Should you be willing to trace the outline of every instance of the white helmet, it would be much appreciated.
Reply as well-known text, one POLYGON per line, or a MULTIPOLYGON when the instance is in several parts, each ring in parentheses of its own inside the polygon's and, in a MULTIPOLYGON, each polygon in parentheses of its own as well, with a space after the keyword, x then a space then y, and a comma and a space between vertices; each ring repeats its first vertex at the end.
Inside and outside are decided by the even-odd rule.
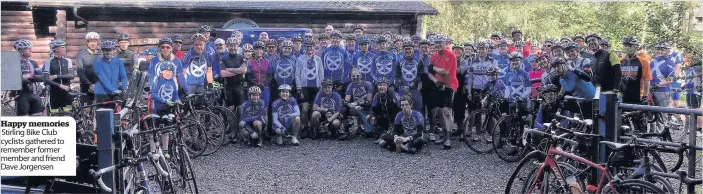
POLYGON ((85 35, 85 39, 88 40, 99 40, 100 38, 100 36, 95 32, 89 32, 85 35))

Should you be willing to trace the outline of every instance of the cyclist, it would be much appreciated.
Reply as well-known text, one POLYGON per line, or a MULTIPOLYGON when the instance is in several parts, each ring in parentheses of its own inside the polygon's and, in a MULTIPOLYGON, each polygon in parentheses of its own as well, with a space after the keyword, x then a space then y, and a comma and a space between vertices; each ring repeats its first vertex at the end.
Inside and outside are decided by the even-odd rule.
POLYGON ((215 55, 216 48, 214 42, 210 39, 212 38, 211 35, 212 28, 210 26, 206 25, 201 25, 203 26, 200 26, 197 32, 198 34, 202 34, 205 38, 206 43, 205 44, 204 52, 205 52, 209 55, 215 55))
MULTIPOLYGON (((672 91, 670 85, 673 81, 672 80, 675 76, 675 71, 677 68, 676 59, 668 54, 668 45, 663 42, 656 45, 656 55, 650 64, 650 66, 652 73, 652 80, 650 83, 655 105, 663 107, 668 107, 671 100, 672 91)), ((659 129, 663 129, 668 120, 668 117, 664 116, 666 114, 660 114, 657 122, 659 129)))
MULTIPOLYGON (((486 70, 486 75, 488 79, 484 86, 481 90, 481 93, 487 94, 484 97, 480 99, 480 105, 484 108, 488 106, 488 99, 506 99, 506 87, 503 80, 499 79, 499 68, 496 66, 489 66, 486 70)), ((507 108, 508 108, 506 103, 502 103, 500 107, 500 112, 507 112, 507 108)), ((479 137, 475 137, 475 139, 479 137)))
POLYGON ((532 68, 530 61, 536 56, 532 55, 525 55, 524 48, 530 48, 525 46, 526 43, 523 41, 517 41, 513 43, 514 52, 520 53, 522 55, 521 68, 523 70, 526 72, 530 72, 532 68))
POLYGON ((463 49, 464 51, 463 56, 463 60, 467 61, 467 63, 477 57, 476 49, 473 43, 469 42, 465 42, 463 45, 463 49))
POLYGON ((325 33, 329 35, 331 35, 333 33, 334 29, 335 28, 331 25, 327 25, 325 29, 325 33))
POLYGON ((582 113, 583 118, 588 119, 592 119, 592 100, 595 95, 595 88, 591 82, 581 79, 565 61, 561 59, 555 59, 551 65, 556 70, 555 72, 559 77, 559 82, 561 86, 560 96, 563 96, 567 91, 572 96, 585 99, 585 101, 567 101, 563 108, 573 113, 582 113))
POLYGON ((493 53, 492 57, 497 63, 500 70, 499 76, 501 80, 505 75, 505 73, 509 71, 510 67, 509 63, 510 59, 510 56, 509 49, 507 41, 504 40, 500 40, 497 46, 498 46, 498 54, 493 53))
POLYGON ((439 89, 437 93, 442 97, 438 100, 442 101, 441 107, 443 111, 442 117, 445 137, 443 147, 445 149, 451 148, 451 146, 449 130, 452 126, 453 121, 452 117, 451 108, 452 107, 454 94, 458 87, 458 81, 456 77, 457 71, 457 58, 446 46, 447 42, 444 37, 439 37, 434 41, 437 52, 436 54, 432 55, 430 63, 431 68, 427 69, 433 69, 434 75, 437 80, 436 84, 439 89))
POLYGON ((251 44, 246 43, 242 45, 243 54, 242 54, 245 61, 245 62, 252 58, 254 51, 253 45, 251 44))
POLYGON ((16 104, 17 110, 16 116, 39 116, 43 115, 44 108, 41 100, 37 93, 40 92, 40 87, 39 82, 43 82, 43 78, 42 71, 35 60, 30 59, 32 55, 32 45, 30 41, 26 39, 21 39, 13 42, 13 46, 21 55, 20 63, 22 74, 22 89, 17 92, 16 104))
MULTIPOLYGON (((161 117, 167 117, 174 113, 172 107, 176 104, 181 104, 179 96, 179 86, 176 79, 174 79, 174 73, 177 69, 177 64, 170 61, 164 61, 160 63, 159 74, 154 81, 154 86, 151 91, 151 99, 153 102, 153 114, 157 114, 161 117)), ((168 150, 169 148, 169 133, 163 133, 161 136, 161 140, 162 144, 161 147, 166 158, 170 158, 168 150)), ((151 147, 151 152, 155 152, 155 147, 151 147)))
POLYGON ((325 79, 331 79, 334 83, 334 89, 336 93, 343 93, 349 78, 349 70, 351 69, 350 60, 350 56, 348 52, 340 46, 340 40, 342 37, 341 33, 334 32, 331 34, 332 40, 331 45, 322 51, 321 56, 324 66, 324 72, 323 74, 325 79))
MULTIPOLYGON (((295 79, 295 85, 299 95, 298 99, 301 104, 302 113, 303 129, 309 129, 308 122, 311 111, 310 103, 315 99, 315 95, 319 94, 319 87, 321 87, 321 82, 324 76, 324 69, 321 58, 314 54, 314 49, 315 43, 314 39, 310 38, 305 40, 305 55, 303 55, 297 59, 296 64, 297 69, 295 79)), ((308 137, 309 133, 309 130, 304 130, 300 137, 308 137)))
MULTIPOLYGON (((273 78, 274 84, 273 88, 278 88, 277 86, 283 85, 287 85, 289 86, 294 85, 295 81, 296 70, 296 61, 297 59, 292 56, 292 48, 293 44, 289 39, 281 43, 281 56, 274 60, 270 63, 273 73, 273 78)), ((294 90, 288 92, 296 97, 298 91, 294 90)), ((276 95, 280 92, 276 91, 272 93, 276 95)), ((275 95, 274 98, 278 98, 275 95)))
POLYGON ((495 31, 497 32, 493 32, 490 37, 491 41, 489 44, 490 49, 492 49, 490 53, 492 54, 490 55, 498 55, 499 51, 499 44, 502 39, 501 34, 502 33, 495 31))
POLYGON ((266 52, 264 55, 264 59, 266 59, 270 61, 272 61, 278 58, 279 57, 278 48, 278 41, 273 39, 269 39, 266 43, 265 41, 266 52))
MULTIPOLYGON (((126 90, 128 86, 128 80, 123 62, 119 58, 115 58, 115 42, 108 40, 102 42, 101 47, 103 57, 96 60, 93 66, 95 72, 98 78, 98 80, 95 85, 95 102, 100 103, 115 100, 116 95, 121 94, 122 90, 126 90), (121 85, 117 84, 121 83, 121 85)), ((110 108, 110 105, 100 105, 100 107, 110 108)))
POLYGON ((649 96, 649 89, 652 78, 650 63, 647 59, 637 55, 639 49, 639 41, 634 36, 628 36, 623 39, 622 42, 625 54, 624 58, 620 61, 621 67, 622 78, 620 87, 623 95, 622 100, 623 103, 635 104, 639 104, 646 101, 646 97, 649 96), (640 91, 645 92, 642 96, 640 91))
POLYGON ((396 70, 395 85, 399 86, 398 93, 400 95, 406 95, 411 97, 413 101, 419 103, 414 103, 413 110, 421 111, 422 107, 422 97, 420 91, 420 87, 421 77, 426 71, 425 66, 422 65, 421 57, 414 55, 413 48, 413 43, 410 41, 406 41, 403 46, 404 46, 404 56, 399 59, 399 63, 396 70))
POLYGON ((185 53, 183 52, 182 47, 183 43, 181 34, 174 34, 171 36, 173 48, 173 55, 174 53, 177 59, 182 60, 185 53))
POLYGON ((265 43, 269 41, 269 37, 267 33, 268 32, 261 32, 259 36, 259 39, 258 40, 263 42, 265 43))
POLYGON ((352 81, 347 88, 345 97, 346 107, 343 107, 343 111, 346 115, 355 116, 362 121, 361 131, 363 131, 363 135, 367 137, 371 137, 373 129, 366 117, 369 113, 369 109, 373 94, 373 87, 371 82, 367 81, 361 79, 361 74, 359 69, 353 68, 350 73, 352 81))
POLYGON ((567 45, 571 43, 572 43, 572 42, 571 38, 567 36, 564 36, 560 39, 559 44, 560 45, 567 45))
POLYGON ((477 57, 469 62, 469 69, 468 69, 465 77, 466 85, 465 90, 467 90, 468 106, 468 110, 478 110, 481 106, 480 102, 479 95, 489 81, 487 71, 491 67, 496 67, 497 69, 498 64, 489 54, 489 48, 488 41, 482 41, 476 44, 478 53, 477 57))
POLYGON ((363 81, 365 81, 373 83, 374 79, 373 73, 372 71, 373 67, 373 63, 374 53, 369 52, 369 44, 370 40, 367 36, 362 36, 359 40, 359 52, 356 52, 352 57, 352 63, 351 61, 352 68, 356 68, 360 71, 361 75, 363 81))
POLYGON ((588 49, 587 45, 585 44, 585 40, 583 36, 579 35, 577 35, 572 38, 573 42, 577 44, 580 49, 579 50, 579 55, 582 57, 591 61, 593 61, 593 55, 588 49))
POLYGON ((596 93, 608 91, 619 92, 620 81, 622 75, 620 66, 620 62, 615 54, 608 51, 609 50, 602 49, 600 44, 601 40, 600 36, 596 34, 589 34, 586 38, 589 49, 594 52, 594 57, 592 61, 593 66, 592 67, 593 75, 592 82, 596 89, 596 93))
MULTIPOLYGON (((97 33, 93 32, 88 32, 85 36, 87 43, 87 48, 79 51, 76 58, 76 64, 77 72, 80 82, 80 89, 81 93, 85 93, 86 95, 82 97, 81 102, 83 104, 92 104, 95 97, 93 92, 97 78, 94 71, 93 64, 95 60, 101 58, 102 54, 98 47, 100 37, 97 33)), ((85 108, 84 111, 89 111, 89 108, 85 108)))
MULTIPOLYGON (((703 74, 700 51, 696 51, 694 50, 689 57, 690 61, 689 66, 685 68, 684 72, 686 77, 686 81, 684 87, 687 90, 686 95, 687 107, 694 109, 700 109, 701 93, 702 93, 701 86, 702 85, 701 78, 703 74)), ((697 128, 700 134, 701 128, 703 125, 703 117, 699 116, 697 118, 697 128)))
POLYGON ((580 48, 578 44, 576 43, 570 43, 565 48, 568 59, 567 64, 572 68, 573 68, 587 72, 591 72, 591 60, 587 58, 582 58, 580 55, 580 48))
POLYGON ((311 123, 313 130, 312 139, 318 139, 317 133, 330 130, 334 139, 338 134, 340 139, 345 139, 347 135, 341 124, 341 112, 342 103, 340 95, 333 91, 333 81, 330 79, 326 79, 322 81, 322 87, 323 91, 318 92, 313 103, 313 110, 311 123))
POLYGON ((321 56, 322 52, 330 45, 330 41, 329 39, 330 35, 326 33, 322 33, 318 35, 318 44, 315 49, 315 54, 319 56, 321 56))
POLYGON ((215 62, 215 58, 213 54, 205 53, 207 37, 202 34, 197 33, 191 36, 191 40, 193 41, 193 45, 190 51, 184 56, 183 63, 183 68, 187 77, 188 90, 186 92, 190 94, 194 93, 196 94, 203 93, 206 85, 214 86, 216 89, 219 84, 213 83, 214 72, 218 72, 220 68, 214 66, 215 62))
POLYGON ((551 48, 551 58, 557 58, 566 59, 566 56, 564 51, 565 45, 561 44, 554 44, 551 48))
POLYGON ((256 41, 253 46, 254 48, 253 58, 249 59, 247 63, 247 73, 245 74, 245 78, 249 87, 256 86, 260 89, 259 94, 264 103, 269 103, 270 97, 269 90, 270 92, 269 86, 271 82, 272 76, 272 71, 269 67, 269 60, 264 58, 264 42, 260 41, 256 41))
POLYGON ((414 47, 414 51, 417 55, 421 54, 419 52, 420 42, 422 41, 422 37, 420 35, 416 34, 411 37, 411 41, 413 42, 414 47))
MULTIPOLYGON (((243 34, 242 32, 238 30, 234 30, 230 36, 234 38, 241 44, 237 46, 244 46, 242 45, 246 43, 243 42, 243 34)), ((238 49, 238 50, 237 54, 242 55, 243 55, 243 49, 238 49)))
POLYGON ((116 57, 120 59, 124 64, 124 68, 128 78, 130 78, 134 69, 135 62, 137 61, 136 59, 136 55, 133 51, 128 49, 129 45, 130 47, 131 40, 130 36, 127 34, 120 34, 117 36, 117 40, 118 46, 116 54, 115 52, 116 57))
POLYGON ((145 59, 144 61, 140 61, 139 64, 135 65, 134 69, 136 69, 142 72, 142 73, 146 73, 148 72, 149 64, 157 54, 159 52, 155 49, 153 48, 150 48, 146 49, 144 54, 146 58, 145 59))
POLYGON ((393 134, 387 134, 382 137, 383 140, 378 144, 382 147, 386 146, 392 151, 394 150, 398 152, 402 151, 413 154, 419 152, 427 141, 423 138, 423 134, 425 126, 424 117, 420 112, 412 109, 413 105, 412 99, 405 95, 400 102, 400 104, 402 111, 395 115, 394 120, 394 127, 395 129, 393 134))
POLYGON ((345 38, 346 40, 345 44, 346 48, 346 50, 349 54, 350 57, 349 58, 350 62, 347 62, 351 64, 351 56, 354 56, 358 51, 357 37, 356 36, 352 34, 348 34, 345 38))
POLYGON ((552 46, 555 45, 554 40, 555 39, 550 38, 546 38, 542 46, 542 53, 548 56, 548 60, 549 58, 551 61, 552 55, 552 46))
MULTIPOLYGON (((505 95, 508 100, 509 107, 520 106, 520 110, 525 111, 530 106, 530 102, 528 99, 532 92, 530 79, 527 73, 523 70, 522 65, 523 61, 522 57, 522 53, 514 52, 510 54, 510 70, 506 74, 504 79, 505 89, 505 95), (522 104, 517 104, 520 103, 518 99, 523 100, 522 104)), ((524 113, 526 116, 526 112, 521 112, 524 113)))
MULTIPOLYGON (((675 70, 674 76, 678 78, 681 74, 681 69, 684 65, 683 56, 680 52, 675 51, 673 43, 666 43, 669 45, 668 50, 668 54, 672 57, 673 57, 677 68, 675 70)), ((671 85, 672 89, 675 90, 672 95, 672 105, 673 107, 677 107, 679 106, 680 98, 680 91, 682 88, 682 83, 678 80, 674 80, 674 81, 671 85)))
POLYGON ((66 42, 61 39, 51 41, 50 46, 53 51, 54 56, 46 60, 43 66, 44 82, 49 85, 50 105, 50 112, 54 113, 58 112, 60 108, 64 111, 71 111, 73 99, 67 92, 71 90, 70 88, 71 80, 74 76, 72 61, 66 57, 66 42))
POLYGON ((539 93, 537 89, 541 87, 542 83, 542 82, 541 78, 545 71, 546 64, 548 63, 546 56, 539 54, 534 58, 530 61, 532 67, 532 71, 528 72, 528 77, 530 78, 532 93, 531 91, 531 96, 532 98, 536 98, 539 93))
MULTIPOLYGON (((374 81, 377 82, 383 78, 387 80, 392 80, 396 74, 396 70, 397 56, 392 53, 388 51, 388 42, 387 44, 388 39, 384 36, 379 36, 377 43, 379 48, 374 54, 373 62, 372 66, 372 70, 374 77, 374 81)), ((394 85, 391 85, 390 88, 395 91, 394 85)))
POLYGON ((377 35, 373 35, 375 36, 370 37, 369 44, 369 52, 374 53, 378 52, 378 38, 381 36, 377 35))
POLYGON ((300 110, 297 103, 295 99, 291 97, 291 86, 286 84, 281 84, 278 89, 280 92, 280 99, 276 100, 272 105, 272 115, 273 119, 272 122, 274 130, 277 136, 276 138, 276 142, 279 146, 283 144, 283 136, 287 134, 291 136, 291 143, 296 146, 299 145, 297 137, 299 131, 301 126, 300 110))
POLYGON ((225 45, 225 40, 221 39, 222 38, 218 38, 213 42, 215 43, 216 51, 214 57, 215 57, 215 61, 219 62, 223 56, 227 55, 229 52, 225 45))
POLYGON ((168 61, 174 64, 175 66, 176 83, 179 84, 179 88, 184 91, 188 91, 185 77, 181 63, 181 61, 174 56, 176 55, 172 53, 172 42, 170 38, 164 37, 159 40, 159 48, 160 50, 156 58, 155 56, 150 63, 148 73, 150 87, 153 86, 161 71, 161 63, 168 61))
POLYGON ((220 76, 223 78, 225 102, 226 106, 231 110, 235 112, 235 108, 243 103, 245 99, 245 93, 246 83, 243 75, 247 72, 246 62, 243 56, 238 53, 240 49, 238 48, 240 43, 236 38, 230 36, 227 40, 228 53, 222 57, 220 62, 221 64, 220 76))
MULTIPOLYGON (((461 90, 455 92, 454 97, 454 101, 452 106, 453 114, 454 118, 457 118, 457 120, 461 120, 465 117, 466 105, 467 104, 466 100, 465 81, 466 80, 465 75, 468 70, 469 66, 469 56, 464 56, 465 51, 465 47, 461 47, 464 45, 455 45, 453 47, 454 55, 457 56, 457 62, 458 66, 456 76, 459 84, 458 88, 461 90)), ((458 126, 458 130, 455 130, 451 135, 456 136, 463 134, 463 125, 459 124, 458 126)), ((412 100, 415 102, 421 102, 414 99, 412 100)), ((470 46, 469 49, 473 49, 470 46)))
MULTIPOLYGON (((377 82, 377 88, 378 92, 374 95, 371 104, 371 111, 367 119, 372 126, 376 129, 372 130, 376 133, 382 132, 380 133, 386 132, 383 130, 388 130, 391 124, 391 118, 398 113, 400 108, 399 106, 400 100, 398 95, 394 92, 389 89, 389 80, 382 76, 377 82)), ((374 134, 374 136, 378 135, 379 139, 374 143, 383 143, 383 138, 378 134, 374 134)))
POLYGON ((602 39, 600 44, 603 50, 608 51, 610 51, 611 46, 608 40, 606 39, 602 39))
POLYGON ((294 36, 292 39, 293 46, 292 49, 292 54, 295 59, 299 58, 300 56, 305 54, 305 51, 303 47, 303 38, 300 36, 294 36))
POLYGON ((359 38, 363 36, 364 35, 365 27, 363 25, 359 24, 358 24, 354 26, 353 31, 354 35, 355 35, 359 38))
POLYGON ((240 114, 242 115, 241 121, 239 123, 240 127, 244 130, 240 131, 250 138, 250 143, 256 147, 261 147, 263 142, 261 137, 263 130, 266 125, 266 117, 267 107, 265 102, 261 98, 262 91, 260 87, 256 86, 251 86, 248 90, 249 100, 245 101, 242 105, 240 114))

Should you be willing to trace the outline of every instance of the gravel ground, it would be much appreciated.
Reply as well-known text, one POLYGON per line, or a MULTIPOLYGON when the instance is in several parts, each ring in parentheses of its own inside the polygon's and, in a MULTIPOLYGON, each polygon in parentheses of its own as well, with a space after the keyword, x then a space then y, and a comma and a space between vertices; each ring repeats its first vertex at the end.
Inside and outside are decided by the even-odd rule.
POLYGON ((289 145, 284 147, 269 144, 265 144, 263 148, 251 148, 247 146, 231 145, 224 147, 212 156, 198 158, 194 160, 200 191, 204 193, 411 193, 497 193, 502 192, 507 179, 517 163, 507 164, 493 154, 479 155, 468 149, 463 142, 454 142, 454 148, 450 150, 441 150, 441 146, 431 145, 416 155, 395 153, 381 148, 372 143, 372 139, 357 138, 343 142, 328 140, 302 140, 301 146, 295 147, 289 145))

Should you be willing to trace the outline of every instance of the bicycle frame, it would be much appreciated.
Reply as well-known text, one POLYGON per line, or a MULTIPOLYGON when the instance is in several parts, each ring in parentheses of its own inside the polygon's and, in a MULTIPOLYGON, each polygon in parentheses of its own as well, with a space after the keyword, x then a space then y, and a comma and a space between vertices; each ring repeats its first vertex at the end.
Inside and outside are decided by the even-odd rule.
MULTIPOLYGON (((555 172, 556 177, 560 185, 566 190, 570 190, 569 186, 566 182, 566 178, 561 170, 558 166, 556 156, 568 158, 587 165, 590 168, 594 168, 598 170, 601 174, 598 184, 597 189, 595 193, 601 193, 601 192, 605 185, 613 180, 612 175, 608 172, 607 168, 598 164, 592 162, 586 159, 571 153, 559 150, 552 144, 548 150, 544 163, 538 168, 536 173, 534 177, 540 177, 545 171, 547 169, 555 172)), ((528 188, 528 193, 531 193, 539 179, 535 178, 528 188)))

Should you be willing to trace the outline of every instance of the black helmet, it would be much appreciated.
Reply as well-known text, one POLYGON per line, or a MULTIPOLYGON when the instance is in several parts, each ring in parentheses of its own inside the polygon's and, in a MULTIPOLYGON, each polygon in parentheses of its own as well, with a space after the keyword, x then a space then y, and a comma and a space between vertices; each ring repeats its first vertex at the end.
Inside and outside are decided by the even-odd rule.
POLYGON ((172 42, 171 38, 167 37, 164 37, 160 39, 158 45, 166 44, 170 44, 168 45, 172 44, 172 42))
POLYGON ((210 26, 206 25, 202 25, 198 30, 199 33, 204 32, 211 32, 212 30, 212 28, 210 26))
POLYGON ((379 85, 382 83, 390 84, 388 83, 390 83, 388 79, 385 77, 380 77, 380 79, 379 77, 377 81, 376 79, 376 84, 379 85))
POLYGON ((352 34, 348 34, 345 38, 345 40, 351 40, 356 41, 357 39, 356 35, 352 34))
POLYGON ((403 44, 403 46, 404 48, 409 47, 413 48, 414 47, 414 43, 411 41, 405 41, 403 44))
POLYGON ((513 35, 520 33, 518 34, 523 34, 522 31, 518 30, 514 30, 511 34, 511 36, 515 36, 513 35))
POLYGON ((628 36, 626 37, 622 40, 622 44, 625 46, 639 45, 639 42, 636 37, 632 36, 628 36))
POLYGON ((293 37, 292 40, 293 42, 300 41, 298 42, 303 42, 303 40, 302 36, 297 35, 293 37))
POLYGON ((388 41, 386 37, 387 36, 379 36, 377 39, 377 43, 384 43, 388 41))
POLYGON ((127 34, 126 34, 122 33, 124 34, 120 34, 117 36, 117 40, 118 42, 124 40, 130 41, 128 40, 130 40, 130 36, 127 34))
POLYGON ((424 39, 420 41, 419 44, 422 45, 431 45, 431 43, 426 39, 424 39))
POLYGON ((578 44, 576 43, 572 43, 574 42, 570 43, 565 47, 565 50, 578 49, 580 48, 578 44))
POLYGON ((325 39, 329 39, 329 35, 326 33, 322 33, 318 35, 318 40, 325 39))
POLYGON ((360 29, 363 31, 365 30, 364 26, 360 24, 356 24, 358 25, 354 25, 353 30, 360 29))
POLYGON ((307 46, 315 46, 316 42, 315 39, 305 39, 304 41, 304 45, 307 46))
POLYGON ((253 45, 254 49, 259 49, 259 48, 263 49, 265 47, 265 43, 262 41, 255 41, 253 45))
POLYGON ((329 86, 333 86, 334 83, 333 80, 329 79, 324 79, 322 82, 322 86, 325 87, 329 86))
POLYGON ((590 33, 592 34, 588 34, 585 38, 587 41, 588 39, 593 37, 594 38, 598 38, 596 39, 601 40, 601 38, 598 34, 594 33, 590 33))

